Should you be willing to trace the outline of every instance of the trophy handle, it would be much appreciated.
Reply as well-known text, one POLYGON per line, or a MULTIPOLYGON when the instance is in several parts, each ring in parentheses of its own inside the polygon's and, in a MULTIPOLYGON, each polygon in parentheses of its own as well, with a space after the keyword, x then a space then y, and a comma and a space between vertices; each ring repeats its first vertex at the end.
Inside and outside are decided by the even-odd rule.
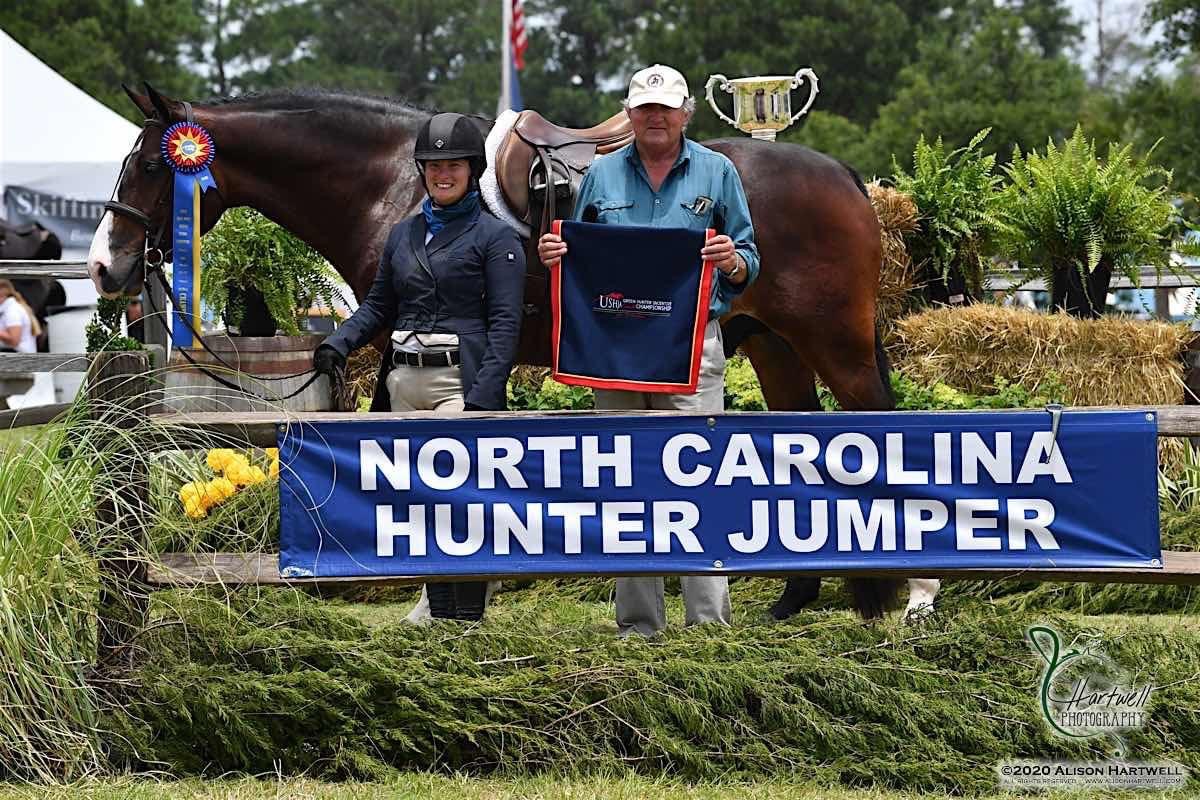
POLYGON ((819 91, 818 77, 813 70, 809 68, 805 68, 798 71, 793 78, 791 84, 791 89, 795 89, 799 87, 802 81, 806 78, 811 84, 811 91, 808 99, 802 108, 796 113, 792 115, 791 122, 793 123, 807 112, 815 100, 819 91))
POLYGON ((705 87, 706 98, 709 104, 719 118, 735 128, 737 127, 737 123, 722 112, 715 102, 713 94, 713 87, 719 85, 720 89, 728 93, 732 93, 732 87, 726 77, 720 74, 715 74, 709 77, 705 87))

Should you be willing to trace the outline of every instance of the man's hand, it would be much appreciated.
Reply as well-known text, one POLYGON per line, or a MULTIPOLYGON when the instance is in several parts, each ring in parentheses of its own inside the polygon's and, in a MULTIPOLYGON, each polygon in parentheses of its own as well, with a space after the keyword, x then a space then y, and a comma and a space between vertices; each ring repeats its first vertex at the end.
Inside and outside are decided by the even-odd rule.
POLYGON ((718 268, 728 279, 737 284, 744 282, 746 278, 746 271, 737 254, 734 243, 730 237, 724 234, 720 234, 708 239, 701 251, 702 258, 708 261, 718 268))
POLYGON ((539 239, 538 250, 539 257, 544 266, 551 268, 557 267, 567 251, 567 246, 560 236, 553 233, 546 233, 539 239))
POLYGON ((317 373, 327 375, 332 379, 336 380, 338 374, 344 370, 346 365, 346 359, 330 345, 321 345, 315 350, 313 361, 314 369, 317 373))

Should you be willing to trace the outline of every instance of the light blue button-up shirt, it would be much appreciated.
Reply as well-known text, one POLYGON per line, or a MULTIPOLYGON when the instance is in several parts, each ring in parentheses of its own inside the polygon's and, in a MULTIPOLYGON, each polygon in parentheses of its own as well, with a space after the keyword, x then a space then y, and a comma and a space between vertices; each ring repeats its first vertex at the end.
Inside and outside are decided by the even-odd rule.
POLYGON ((760 266, 746 195, 736 169, 727 157, 685 138, 679 156, 657 192, 653 190, 634 143, 596 159, 582 182, 575 208, 575 220, 591 218, 587 211, 590 206, 595 208, 595 222, 606 224, 695 229, 714 228, 731 237, 748 270, 747 280, 737 286, 718 272, 713 284, 709 316, 715 318, 728 312, 733 299, 756 279, 760 266))

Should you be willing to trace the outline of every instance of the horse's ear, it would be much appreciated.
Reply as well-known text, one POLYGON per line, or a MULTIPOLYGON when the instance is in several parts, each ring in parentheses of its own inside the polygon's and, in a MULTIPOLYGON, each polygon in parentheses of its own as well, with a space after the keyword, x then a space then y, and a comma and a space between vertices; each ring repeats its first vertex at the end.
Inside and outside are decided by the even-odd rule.
POLYGON ((148 97, 144 95, 139 95, 123 82, 121 85, 126 94, 145 117, 149 118, 155 116, 155 110, 148 97))
POLYGON ((167 123, 172 117, 170 107, 173 102, 161 94, 151 86, 147 81, 143 83, 150 101, 162 121, 167 123))

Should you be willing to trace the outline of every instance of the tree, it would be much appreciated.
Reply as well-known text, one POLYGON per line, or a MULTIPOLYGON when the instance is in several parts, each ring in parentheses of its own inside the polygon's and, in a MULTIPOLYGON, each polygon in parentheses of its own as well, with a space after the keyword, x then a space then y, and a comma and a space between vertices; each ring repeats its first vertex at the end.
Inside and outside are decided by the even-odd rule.
POLYGON ((146 0, 136 3, 123 0, 10 0, 0 7, 0 26, 22 45, 84 91, 135 122, 141 123, 141 114, 129 102, 121 88, 121 82, 136 84, 145 79, 172 93, 187 96, 199 92, 201 84, 187 68, 180 55, 186 41, 196 34, 200 23, 188 0, 146 0))
MULTIPOLYGON (((820 79, 821 92, 813 109, 837 115, 857 125, 868 125, 878 106, 893 95, 898 73, 912 58, 912 46, 923 34, 923 25, 934 19, 944 4, 866 0, 818 0, 800 5, 788 0, 684 0, 651 10, 634 47, 638 66, 658 62, 670 64, 684 72, 697 99, 702 104, 703 88, 710 74, 721 73, 732 79, 745 76, 791 74, 803 67, 812 67, 820 79)), ((699 109, 691 130, 699 138, 726 135, 732 130, 708 110, 699 109)))
POLYGON ((1196 52, 1200 39, 1200 6, 1193 0, 1151 0, 1146 10, 1145 23, 1147 30, 1161 23, 1163 30, 1163 41, 1168 55, 1175 56, 1181 55, 1187 51, 1196 52))
POLYGON ((1189 194, 1193 205, 1200 192, 1200 143, 1195 132, 1200 129, 1200 77, 1195 70, 1193 61, 1185 61, 1181 70, 1174 77, 1150 75, 1137 82, 1123 98, 1126 135, 1140 151, 1147 151, 1159 141, 1154 153, 1155 161, 1173 172, 1172 183, 1176 190, 1189 194))
POLYGON ((1012 11, 1000 10, 990 14, 976 30, 962 37, 933 36, 922 42, 918 60, 902 71, 896 97, 882 107, 862 149, 865 160, 859 166, 869 172, 885 173, 893 156, 905 167, 919 135, 941 136, 952 146, 966 143, 978 130, 989 127, 993 130, 984 147, 1005 160, 1014 146, 1066 138, 1079 119, 1085 90, 1082 70, 1062 55, 1047 59, 1029 39, 1023 19, 1012 11))
POLYGON ((521 87, 525 104, 537 109, 560 124, 583 127, 592 125, 620 110, 619 102, 632 71, 643 65, 636 63, 633 50, 635 36, 648 4, 645 0, 615 0, 604 4, 583 0, 534 0, 526 4, 526 19, 541 21, 539 26, 531 29, 526 68, 520 73, 521 87))

